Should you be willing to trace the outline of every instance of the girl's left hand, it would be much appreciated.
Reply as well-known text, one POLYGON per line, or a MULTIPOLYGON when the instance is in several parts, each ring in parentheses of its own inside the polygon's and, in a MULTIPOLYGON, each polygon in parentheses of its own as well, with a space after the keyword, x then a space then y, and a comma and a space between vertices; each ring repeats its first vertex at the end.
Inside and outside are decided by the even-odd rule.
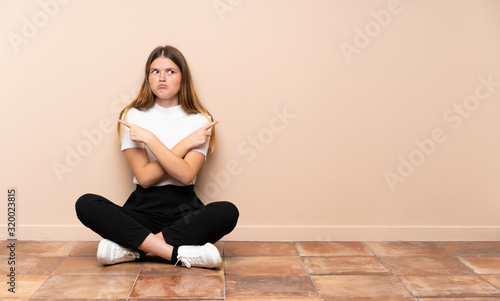
POLYGON ((136 125, 120 119, 119 118, 118 122, 125 126, 129 128, 130 136, 131 141, 135 142, 139 142, 147 144, 147 143, 151 138, 154 134, 148 130, 140 127, 136 125))
POLYGON ((213 133, 209 130, 214 126, 219 123, 219 121, 215 121, 209 123, 195 131, 189 135, 185 138, 183 139, 187 140, 188 146, 189 144, 189 149, 197 148, 198 147, 204 144, 208 141, 212 134, 213 133))

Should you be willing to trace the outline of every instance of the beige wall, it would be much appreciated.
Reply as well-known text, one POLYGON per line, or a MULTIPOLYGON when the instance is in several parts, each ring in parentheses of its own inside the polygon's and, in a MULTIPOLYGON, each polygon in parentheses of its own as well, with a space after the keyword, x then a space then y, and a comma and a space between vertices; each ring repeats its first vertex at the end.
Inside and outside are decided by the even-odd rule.
MULTIPOLYGON (((8 187, 17 187, 17 230, 19 239, 87 240, 99 238, 80 224, 74 212, 74 201, 85 192, 99 193, 122 205, 133 188, 132 175, 117 142, 114 126, 118 111, 133 98, 142 79, 143 66, 150 51, 158 45, 173 44, 188 58, 201 99, 218 120, 218 148, 205 164, 196 188, 204 201, 232 200, 242 212, 237 229, 226 240, 499 240, 500 233, 500 1, 362 0, 230 0, 70 1, 42 0, 38 1, 1 1, 0 79, 2 108, 0 121, 2 170, 0 179, 5 201, 8 187)), ((0 208, 2 233, 7 233, 7 201, 0 208)))

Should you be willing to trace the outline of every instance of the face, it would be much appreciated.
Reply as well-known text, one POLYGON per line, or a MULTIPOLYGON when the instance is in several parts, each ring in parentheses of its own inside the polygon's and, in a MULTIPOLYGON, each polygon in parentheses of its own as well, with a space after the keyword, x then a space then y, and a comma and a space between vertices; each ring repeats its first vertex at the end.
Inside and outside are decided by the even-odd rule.
POLYGON ((151 90, 156 96, 156 100, 161 102, 162 101, 177 102, 178 105, 178 94, 180 89, 182 76, 179 68, 171 59, 164 57, 158 57, 151 64, 148 77, 151 90))

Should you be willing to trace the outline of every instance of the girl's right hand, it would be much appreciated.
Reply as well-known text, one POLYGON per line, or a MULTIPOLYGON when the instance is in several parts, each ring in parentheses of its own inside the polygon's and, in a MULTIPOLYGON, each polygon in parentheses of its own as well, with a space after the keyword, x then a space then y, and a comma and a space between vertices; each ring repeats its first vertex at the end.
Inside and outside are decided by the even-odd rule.
POLYGON ((129 130, 130 140, 134 142, 139 142, 147 144, 154 134, 148 130, 129 122, 119 119, 118 122, 129 128, 129 130))

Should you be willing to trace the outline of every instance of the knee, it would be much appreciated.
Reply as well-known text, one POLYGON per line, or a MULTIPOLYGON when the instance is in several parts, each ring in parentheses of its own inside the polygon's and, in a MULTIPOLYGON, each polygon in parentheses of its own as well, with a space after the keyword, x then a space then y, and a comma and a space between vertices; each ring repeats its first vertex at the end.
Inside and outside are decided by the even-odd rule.
POLYGON ((92 205, 96 199, 95 195, 87 193, 78 198, 75 204, 75 210, 79 219, 81 220, 82 216, 85 216, 87 212, 91 211, 93 206, 92 205))
POLYGON ((224 202, 220 202, 223 209, 223 215, 229 223, 235 226, 239 217, 239 211, 237 207, 232 203, 227 201, 222 201, 224 202))

